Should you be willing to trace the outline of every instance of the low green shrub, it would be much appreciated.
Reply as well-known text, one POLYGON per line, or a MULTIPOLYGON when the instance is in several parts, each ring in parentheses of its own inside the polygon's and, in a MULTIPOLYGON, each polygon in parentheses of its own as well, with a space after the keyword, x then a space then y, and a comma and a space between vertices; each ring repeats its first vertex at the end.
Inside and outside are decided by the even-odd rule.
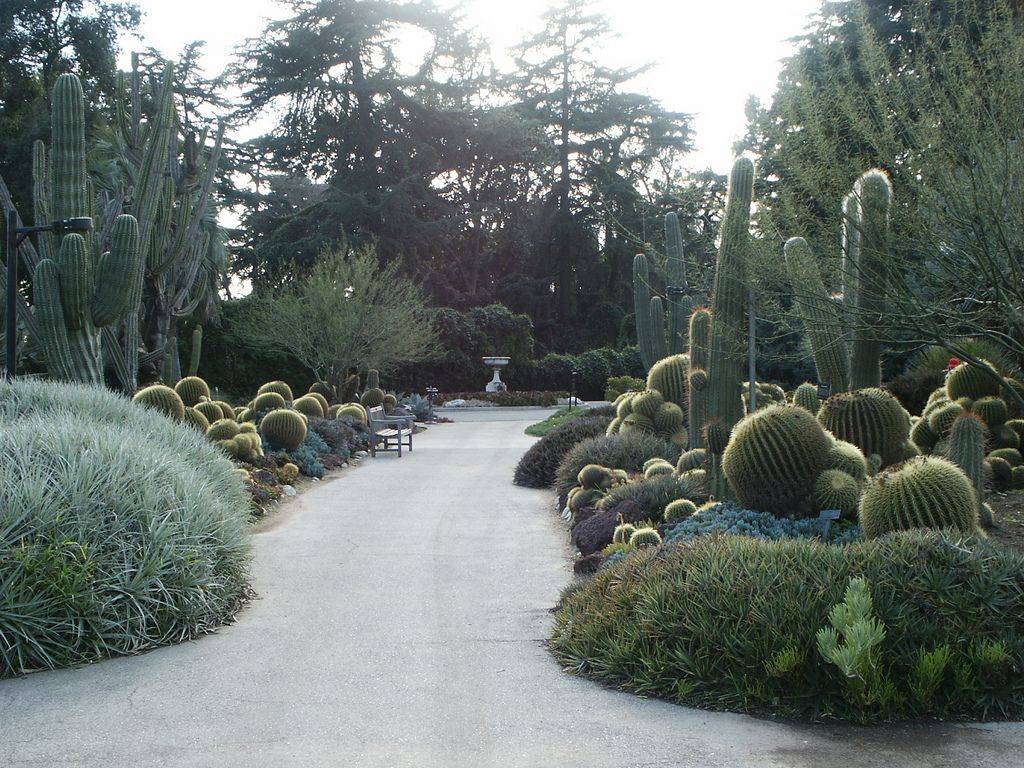
POLYGON ((588 416, 564 423, 533 444, 520 460, 515 470, 514 481, 516 485, 534 488, 550 487, 555 482, 555 474, 559 464, 567 452, 578 443, 586 439, 603 435, 611 419, 607 417, 588 416))
POLYGON ((726 535, 699 537, 685 546, 652 549, 625 557, 562 599, 551 648, 565 667, 633 692, 659 696, 692 706, 799 717, 814 720, 837 718, 862 722, 927 717, 980 720, 1024 717, 1024 614, 1018 609, 1024 588, 1024 556, 983 540, 948 538, 936 531, 910 531, 838 548, 806 540, 769 541, 726 535), (868 681, 850 677, 819 648, 818 633, 830 627, 853 579, 864 579, 872 597, 870 616, 884 628, 884 637, 872 650, 876 673, 868 681))
POLYGON ((223 453, 195 430, 103 389, 19 379, 14 383, 0 383, 0 677, 89 662, 193 638, 230 620, 246 597, 250 548, 248 537, 249 500, 236 470, 223 453))
POLYGON ((638 377, 628 376, 615 376, 608 379, 605 386, 604 396, 606 400, 613 401, 623 393, 631 391, 641 391, 647 388, 646 380, 638 377))

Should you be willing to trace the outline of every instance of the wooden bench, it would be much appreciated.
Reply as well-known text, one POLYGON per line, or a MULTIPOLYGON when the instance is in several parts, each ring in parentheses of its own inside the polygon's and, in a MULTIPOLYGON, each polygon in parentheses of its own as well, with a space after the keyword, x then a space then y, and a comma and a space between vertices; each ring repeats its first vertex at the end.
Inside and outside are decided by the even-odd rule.
POLYGON ((388 452, 396 451, 400 458, 404 447, 412 452, 413 418, 410 416, 390 417, 385 415, 383 407, 379 406, 368 409, 369 425, 371 433, 370 448, 371 456, 375 456, 377 451, 388 452))

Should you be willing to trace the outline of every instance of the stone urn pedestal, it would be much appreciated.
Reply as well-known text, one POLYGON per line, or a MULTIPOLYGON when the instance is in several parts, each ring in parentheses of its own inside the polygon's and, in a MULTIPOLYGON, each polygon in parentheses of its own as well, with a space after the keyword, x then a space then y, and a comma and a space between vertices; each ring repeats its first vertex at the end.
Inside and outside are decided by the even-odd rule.
POLYGON ((508 365, 510 361, 509 357, 492 356, 483 358, 484 364, 493 369, 493 377, 491 381, 486 384, 485 392, 502 392, 507 391, 507 387, 500 377, 500 370, 508 365))

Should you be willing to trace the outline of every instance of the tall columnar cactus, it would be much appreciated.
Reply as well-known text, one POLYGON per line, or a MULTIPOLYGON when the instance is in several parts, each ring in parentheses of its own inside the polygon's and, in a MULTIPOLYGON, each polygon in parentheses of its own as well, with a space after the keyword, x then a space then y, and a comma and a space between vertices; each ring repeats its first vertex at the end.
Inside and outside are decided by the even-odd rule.
POLYGON ((977 510, 981 519, 982 507, 985 503, 984 462, 985 458, 986 426, 975 414, 965 413, 956 419, 950 432, 949 441, 945 456, 966 474, 975 489, 977 510))
POLYGON ((868 485, 861 499, 859 513, 860 523, 866 538, 873 538, 892 531, 920 528, 952 529, 967 533, 976 532, 978 525, 978 515, 974 488, 970 480, 961 469, 946 459, 934 456, 914 458, 880 474, 868 485))
POLYGON ((805 238, 795 237, 790 239, 784 246, 785 260, 796 303, 808 337, 820 381, 828 384, 832 392, 845 392, 849 387, 849 377, 846 341, 843 337, 843 327, 840 308, 831 297, 823 281, 820 271, 805 238))
POLYGON ((666 280, 668 288, 681 289, 679 292, 668 290, 667 345, 666 352, 669 356, 678 354, 683 351, 685 324, 693 309, 693 300, 681 291, 687 288, 687 279, 682 232, 677 213, 669 212, 665 218, 666 260, 666 280))
MULTIPOLYGON (((753 186, 754 165, 747 157, 735 160, 730 176, 726 209, 715 275, 712 302, 712 322, 708 367, 708 420, 715 423, 717 429, 728 433, 743 416, 743 405, 740 398, 740 389, 745 361, 748 276, 749 225, 753 186)), ((730 490, 717 468, 712 477, 712 492, 716 498, 725 498, 730 490)))
POLYGON ((206 134, 181 133, 182 126, 174 102, 173 65, 168 63, 161 76, 148 80, 141 73, 137 56, 133 56, 131 79, 119 75, 114 138, 124 166, 128 167, 132 185, 118 194, 132 200, 132 210, 139 220, 142 268, 132 294, 144 303, 146 312, 127 315, 121 327, 108 327, 104 333, 105 351, 124 388, 133 389, 139 363, 139 350, 143 348, 146 359, 159 368, 167 381, 176 381, 181 375, 177 341, 179 320, 192 316, 205 317, 217 297, 218 278, 226 268, 226 258, 214 213, 213 190, 225 128, 220 124, 208 149, 206 134), (143 84, 151 81, 152 91, 145 94, 143 84), (152 105, 147 115, 143 111, 143 105, 152 105))
POLYGON ((841 270, 840 276, 843 299, 844 341, 848 342, 851 336, 850 329, 852 325, 851 310, 856 305, 857 295, 857 284, 861 237, 859 229, 859 201, 852 191, 844 199, 842 203, 841 270))
POLYGON ((889 217, 893 194, 891 182, 883 171, 875 169, 865 173, 856 183, 855 192, 859 206, 858 228, 860 241, 858 259, 855 266, 857 278, 850 364, 850 384, 853 389, 879 386, 881 381, 882 330, 884 326, 889 265, 889 217))
MULTIPOLYGON (((670 290, 667 298, 668 308, 660 296, 652 296, 650 284, 650 267, 645 254, 638 254, 633 262, 634 305, 638 343, 645 368, 649 369, 659 360, 667 356, 682 353, 685 344, 683 331, 686 319, 692 309, 692 300, 685 295, 685 290, 678 292, 670 290)), ((678 217, 675 213, 668 213, 665 220, 666 256, 666 286, 674 289, 686 289, 687 281, 682 235, 678 217)))
POLYGON ((192 342, 190 354, 190 361, 188 371, 189 376, 197 376, 201 355, 203 332, 203 326, 197 325, 192 334, 192 342))
MULTIPOLYGON (((140 269, 139 232, 134 217, 121 215, 114 221, 110 237, 111 250, 95 258, 91 245, 98 237, 67 234, 59 242, 49 234, 42 249, 47 256, 36 264, 34 272, 34 293, 40 345, 45 355, 49 374, 55 378, 100 385, 104 382, 104 360, 101 342, 101 329, 116 322, 124 315, 138 309, 138 301, 131 289, 140 269)), ((45 152, 37 148, 34 157, 35 215, 57 220, 90 215, 92 207, 89 201, 85 167, 84 100, 81 84, 76 75, 59 76, 54 88, 52 108, 52 142, 48 175, 45 164, 45 152)), ((37 224, 51 223, 40 219, 37 224)))
POLYGON ((371 389, 380 388, 380 384, 379 371, 375 369, 369 369, 366 380, 366 389, 371 389))
POLYGON ((831 397, 822 405, 818 415, 819 421, 836 437, 854 444, 868 456, 875 454, 881 457, 884 467, 906 458, 905 444, 909 441, 910 418, 897 399, 884 390, 873 387, 852 392, 842 392, 831 397))
POLYGON ((708 379, 707 372, 711 316, 710 310, 703 308, 699 308, 691 314, 689 330, 689 369, 688 392, 689 400, 688 415, 689 445, 691 449, 703 447, 704 442, 703 431, 706 420, 707 404, 707 387, 708 379))
POLYGON ((633 277, 635 318, 638 346, 645 369, 649 369, 658 359, 655 348, 654 335, 651 322, 651 295, 649 269, 647 257, 643 254, 636 254, 633 263, 633 277))
POLYGON ((789 405, 776 405, 749 415, 737 425, 722 457, 722 468, 739 501, 747 507, 763 511, 790 515, 810 512, 810 501, 816 480, 824 470, 830 468, 832 439, 812 415, 802 408, 789 405))

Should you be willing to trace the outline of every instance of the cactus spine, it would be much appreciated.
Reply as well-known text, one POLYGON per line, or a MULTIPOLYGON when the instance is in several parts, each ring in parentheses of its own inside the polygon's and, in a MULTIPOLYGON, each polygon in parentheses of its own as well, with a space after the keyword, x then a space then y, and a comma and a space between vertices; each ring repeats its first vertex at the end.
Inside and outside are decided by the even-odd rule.
POLYGON ((855 300, 855 324, 852 334, 850 366, 850 384, 853 389, 879 386, 881 382, 881 331, 884 319, 888 264, 889 214, 892 202, 892 187, 888 177, 882 170, 867 171, 858 181, 855 188, 856 201, 859 205, 856 222, 859 235, 859 252, 855 266, 857 277, 855 300))
MULTIPOLYGON (((745 316, 747 288, 747 256, 754 170, 753 164, 747 157, 735 160, 730 176, 725 216, 715 275, 712 308, 713 321, 709 346, 707 415, 726 435, 742 417, 744 409, 739 394, 743 374, 746 337, 745 316)), ((714 498, 724 498, 729 492, 728 484, 716 464, 713 473, 711 488, 714 498)))
POLYGON ((689 356, 690 374, 688 390, 689 398, 688 416, 689 444, 690 449, 704 447, 703 431, 706 420, 707 402, 707 377, 708 351, 711 322, 711 314, 707 308, 699 308, 691 314, 689 332, 689 356))
MULTIPOLYGON (((116 217, 111 232, 111 249, 96 260, 91 250, 93 238, 75 234, 65 235, 58 244, 54 235, 43 238, 42 253, 50 255, 38 261, 34 273, 34 292, 40 342, 51 377, 98 385, 104 383, 101 329, 119 320, 122 315, 138 310, 138 301, 132 295, 131 286, 139 271, 140 247, 138 224, 132 216, 116 217)), ((40 143, 34 151, 35 216, 51 216, 56 220, 90 215, 85 165, 84 100, 81 84, 76 75, 59 76, 53 91, 51 162, 47 181, 45 152, 40 143)), ((38 225, 50 221, 37 220, 38 225)))
POLYGON ((840 310, 828 293, 813 255, 806 241, 797 236, 786 242, 784 249, 785 260, 797 307, 806 330, 820 381, 828 384, 832 393, 845 392, 849 387, 849 382, 846 341, 843 337, 840 310))

